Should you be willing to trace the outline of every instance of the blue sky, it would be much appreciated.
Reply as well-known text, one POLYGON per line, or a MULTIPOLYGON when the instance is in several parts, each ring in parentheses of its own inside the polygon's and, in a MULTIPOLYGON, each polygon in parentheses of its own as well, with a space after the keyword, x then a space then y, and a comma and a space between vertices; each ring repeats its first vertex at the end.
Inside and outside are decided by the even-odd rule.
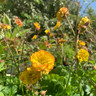
MULTIPOLYGON (((81 5, 83 6, 82 10, 83 10, 87 7, 86 6, 93 0, 77 0, 80 1, 81 5), (86 1, 85 3, 83 2, 86 1)), ((91 3, 89 7, 92 7, 95 11, 96 12, 96 0, 95 1, 95 2, 91 3)), ((82 12, 81 10, 81 15, 82 13, 82 12)))

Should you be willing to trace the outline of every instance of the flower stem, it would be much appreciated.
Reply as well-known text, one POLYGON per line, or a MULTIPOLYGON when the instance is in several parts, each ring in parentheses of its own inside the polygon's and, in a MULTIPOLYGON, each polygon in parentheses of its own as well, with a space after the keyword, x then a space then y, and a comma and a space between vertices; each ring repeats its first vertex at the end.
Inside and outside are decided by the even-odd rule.
POLYGON ((68 24, 69 24, 72 31, 75 37, 75 32, 67 16, 65 14, 66 20, 67 18, 68 24))

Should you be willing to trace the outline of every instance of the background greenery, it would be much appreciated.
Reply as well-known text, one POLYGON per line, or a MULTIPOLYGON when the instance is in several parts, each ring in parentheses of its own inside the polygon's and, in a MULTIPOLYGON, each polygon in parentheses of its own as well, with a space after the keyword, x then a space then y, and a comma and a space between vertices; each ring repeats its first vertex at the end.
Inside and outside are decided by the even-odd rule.
MULTIPOLYGON (((96 70, 93 70, 93 68, 84 69, 84 64, 80 65, 79 68, 78 72, 76 71, 76 67, 74 67, 76 63, 73 59, 73 58, 76 54, 75 52, 74 37, 67 20, 64 20, 64 22, 62 22, 62 26, 54 32, 56 37, 63 38, 62 32, 67 34, 68 37, 63 37, 67 40, 66 41, 63 46, 63 54, 62 56, 62 50, 60 46, 59 46, 57 51, 57 48, 54 38, 51 38, 46 35, 44 31, 49 28, 55 26, 57 22, 56 15, 59 9, 64 6, 67 7, 70 13, 68 17, 69 20, 72 25, 75 31, 76 19, 78 12, 77 7, 78 9, 77 0, 0 0, 0 22, 6 24, 11 24, 12 28, 5 34, 11 49, 16 62, 14 62, 6 44, 3 39, 5 35, 1 32, 0 39, 0 96, 36 96, 34 92, 38 91, 39 96, 41 95, 40 91, 45 90, 47 90, 46 96, 96 96, 96 70), (38 84, 31 86, 34 90, 30 89, 29 87, 22 84, 22 82, 19 82, 18 78, 18 74, 27 67, 31 65, 31 63, 29 59, 31 54, 40 49, 47 50, 53 54, 55 58, 55 65, 54 69, 50 72, 50 74, 43 77, 43 81, 42 79, 40 79, 38 84), (32 38, 34 34, 38 34, 35 30, 34 25, 35 22, 39 22, 39 23, 41 27, 38 37, 39 38, 33 41, 32 41, 31 37, 32 38), (20 27, 16 25, 14 21, 15 17, 17 17, 21 19, 23 23, 23 27, 20 27), (53 44, 52 48, 47 48, 45 45, 44 41, 47 41, 52 44, 53 44), (19 53, 23 51, 23 55, 19 53), (63 55, 66 59, 64 62, 64 60, 63 55), (8 74, 12 76, 7 76, 8 74)), ((90 65, 96 65, 96 49, 95 45, 96 43, 90 41, 95 41, 93 37, 87 33, 83 34, 85 35, 80 35, 80 38, 86 42, 86 45, 90 53, 90 59, 89 57, 90 62, 87 63, 90 65)), ((91 24, 92 30, 96 31, 96 15, 95 11, 91 8, 86 8, 86 15, 90 18, 92 23, 91 24)), ((79 22, 82 17, 79 13, 79 22)), ((79 11, 83 9, 81 4, 80 7, 79 11)))

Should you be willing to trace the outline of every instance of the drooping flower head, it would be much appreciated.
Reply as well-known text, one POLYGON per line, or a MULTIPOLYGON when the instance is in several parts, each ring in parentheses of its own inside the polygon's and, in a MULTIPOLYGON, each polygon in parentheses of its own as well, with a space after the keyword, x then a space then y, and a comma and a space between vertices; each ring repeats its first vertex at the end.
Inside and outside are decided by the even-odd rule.
POLYGON ((35 22, 34 25, 36 29, 36 30, 40 30, 40 26, 38 22, 35 22))
POLYGON ((40 72, 35 70, 34 68, 30 67, 28 68, 22 72, 21 73, 19 77, 23 83, 24 84, 35 84, 38 80, 40 77, 40 72))
POLYGON ((43 73, 43 74, 47 74, 53 69, 55 60, 54 56, 50 53, 46 51, 42 50, 39 51, 32 54, 31 58, 30 58, 33 64, 32 65, 33 68, 35 68, 35 70, 40 71, 44 72, 43 73))
POLYGON ((57 22, 56 26, 55 24, 54 30, 58 29, 60 26, 60 22, 57 22))
POLYGON ((89 20, 87 16, 86 16, 82 18, 78 25, 78 29, 81 31, 85 29, 86 29, 86 27, 90 25, 91 22, 90 19, 89 20))
POLYGON ((80 49, 77 55, 77 57, 80 63, 83 61, 86 61, 87 63, 89 55, 88 51, 87 51, 84 49, 80 49))
POLYGON ((57 14, 56 19, 57 17, 57 20, 61 21, 65 18, 64 17, 68 15, 69 13, 68 9, 66 7, 62 7, 62 9, 61 7, 57 14))
POLYGON ((20 19, 16 17, 15 19, 15 23, 20 26, 22 26, 22 22, 21 19, 20 19))

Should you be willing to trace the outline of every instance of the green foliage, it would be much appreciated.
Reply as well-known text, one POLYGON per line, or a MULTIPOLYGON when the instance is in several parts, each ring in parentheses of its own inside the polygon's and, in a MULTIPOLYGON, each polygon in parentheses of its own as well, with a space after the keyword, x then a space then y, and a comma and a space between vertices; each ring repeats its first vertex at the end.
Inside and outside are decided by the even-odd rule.
MULTIPOLYGON (((95 20, 96 22, 96 15, 93 9, 91 8, 87 9, 87 14, 90 18, 92 23, 90 28, 93 28, 93 30, 87 30, 84 25, 85 30, 86 29, 83 34, 79 34, 79 36, 77 36, 79 32, 78 26, 77 22, 78 24, 81 18, 82 18, 81 15, 77 14, 78 5, 76 1, 77 0, 1 0, 0 3, 0 20, 1 24, 10 25, 12 29, 3 29, 1 25, 0 26, 0 96, 26 96, 26 95, 30 96, 37 95, 34 93, 38 92, 38 96, 41 96, 41 92, 46 89, 46 95, 44 96, 96 96, 96 71, 94 65, 96 65, 96 59, 95 61, 96 55, 96 45, 95 41, 96 37, 95 35, 96 27, 95 20), (36 84, 33 85, 29 84, 25 85, 21 82, 19 77, 20 73, 26 69, 28 67, 32 66, 32 62, 30 60, 30 56, 35 52, 39 50, 45 50, 49 52, 54 55, 55 58, 55 62, 54 67, 50 72, 49 74, 43 75, 41 71, 41 77, 36 84), (64 21, 60 22, 60 26, 61 27, 56 30, 54 30, 54 26, 55 26, 57 22, 56 15, 58 11, 61 7, 67 7, 69 11, 68 20, 65 17, 64 21), (76 54, 77 56, 77 51, 82 48, 87 49, 90 55, 89 60, 90 61, 80 63, 77 59, 76 54), (14 21, 15 17, 19 17, 22 21, 23 26, 16 25, 14 21), (87 44, 84 46, 77 46, 80 44, 77 44, 79 39, 85 42, 87 44), (39 30, 35 28, 34 23, 38 22, 40 26, 39 30), (72 25, 73 29, 76 33, 76 35, 73 35, 72 30, 72 28, 70 27, 70 23, 72 25), (60 43, 58 42, 61 38, 65 40, 67 42, 60 43), (47 29, 50 29, 50 32, 46 35, 44 31, 47 29), (32 39, 33 35, 37 35, 37 39, 32 39), (54 36, 50 37, 50 33, 54 34, 52 35, 54 36), (52 44, 52 46, 51 47, 48 45, 52 44), (89 33, 86 31, 90 31, 89 33), (78 16, 78 21, 77 19, 78 16), (76 26, 77 23, 77 28, 76 26), (91 36, 90 33, 91 32, 91 36)), ((39 59, 38 61, 35 62, 39 62, 39 59)), ((94 0, 92 0, 93 3, 94 0)))
POLYGON ((7 68, 5 67, 4 66, 5 63, 3 61, 1 64, 0 62, 0 72, 1 72, 7 68))
POLYGON ((4 96, 5 95, 1 92, 0 91, 0 96, 4 96))
POLYGON ((3 22, 5 24, 11 25, 11 21, 9 17, 5 14, 4 13, 3 22))
POLYGON ((62 76, 60 76, 56 74, 51 74, 47 76, 46 76, 44 80, 40 82, 41 85, 43 89, 47 89, 47 93, 48 95, 59 96, 63 95, 64 87, 63 89, 65 80, 66 79, 62 76))

